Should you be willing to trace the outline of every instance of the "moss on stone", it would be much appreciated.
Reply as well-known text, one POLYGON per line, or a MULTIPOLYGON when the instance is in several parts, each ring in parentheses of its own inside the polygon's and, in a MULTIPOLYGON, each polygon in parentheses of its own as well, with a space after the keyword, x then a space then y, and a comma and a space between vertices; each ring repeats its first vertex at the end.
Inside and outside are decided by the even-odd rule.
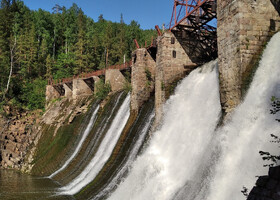
POLYGON ((39 142, 37 151, 33 163, 35 164, 32 170, 32 174, 44 176, 49 174, 54 171, 65 157, 72 147, 74 142, 77 137, 77 133, 79 128, 79 125, 84 118, 84 114, 80 114, 82 115, 77 116, 71 124, 62 126, 58 130, 56 135, 54 137, 53 134, 56 128, 53 126, 49 126, 43 131, 42 136, 39 142))

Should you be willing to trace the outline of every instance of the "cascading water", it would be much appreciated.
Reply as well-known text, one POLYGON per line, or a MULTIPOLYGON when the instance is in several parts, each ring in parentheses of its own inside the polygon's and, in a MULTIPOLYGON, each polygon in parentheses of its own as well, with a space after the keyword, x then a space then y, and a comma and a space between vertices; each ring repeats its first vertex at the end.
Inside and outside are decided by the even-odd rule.
POLYGON ((79 142, 75 150, 71 156, 63 165, 63 166, 49 176, 48 178, 52 178, 66 168, 72 160, 73 160, 80 150, 84 142, 91 130, 93 126, 96 119, 96 116, 100 106, 98 105, 95 109, 85 130, 83 133, 82 137, 79 142))
POLYGON ((243 186, 251 189, 256 180, 256 176, 267 174, 268 168, 261 167, 265 164, 258 152, 261 150, 270 152, 279 156, 279 147, 270 143, 271 138, 270 134, 280 135, 280 127, 279 123, 275 121, 275 116, 270 114, 271 103, 270 100, 272 96, 280 96, 280 58, 279 54, 280 50, 280 33, 277 33, 268 44, 261 61, 250 88, 244 101, 236 110, 232 115, 231 121, 229 122, 217 132, 218 137, 217 140, 221 145, 222 154, 216 166, 215 173, 211 179, 210 193, 207 199, 212 200, 223 200, 227 199, 236 200, 245 199, 241 192, 243 186))
POLYGON ((105 138, 102 141, 94 157, 80 175, 75 178, 72 182, 65 186, 60 189, 60 195, 72 195, 78 192, 95 178, 95 177, 102 168, 110 156, 127 121, 129 117, 130 111, 129 107, 130 105, 130 95, 128 95, 124 101, 113 121, 109 129, 106 134, 105 138))
POLYGON ((160 129, 154 133, 148 148, 135 162, 130 173, 123 183, 121 183, 118 189, 111 195, 109 199, 122 200, 130 199, 137 200, 149 199, 150 200, 155 199, 159 200, 171 199, 175 193, 187 180, 191 179, 204 153, 207 149, 206 148, 210 141, 219 118, 220 108, 218 86, 218 81, 217 66, 216 62, 211 62, 206 66, 191 73, 177 88, 174 96, 172 96, 166 105, 164 121, 160 129))
POLYGON ((103 108, 98 114, 96 121, 93 126, 90 132, 86 138, 79 152, 67 167, 62 172, 55 176, 55 179, 64 185, 68 184, 78 176, 86 167, 97 151, 99 147, 101 142, 105 136, 112 123, 113 119, 114 118, 123 102, 125 95, 122 91, 121 93, 115 94, 108 103, 108 105, 103 108))
POLYGON ((146 135, 151 127, 155 115, 153 111, 147 120, 145 120, 145 124, 143 128, 139 134, 139 136, 136 142, 133 146, 132 150, 131 150, 126 162, 121 168, 122 169, 119 169, 117 174, 110 182, 98 195, 94 196, 93 200, 96 200, 101 199, 105 196, 109 194, 114 188, 120 180, 120 179, 124 177, 128 170, 129 171, 132 164, 138 154, 139 151, 144 142, 145 138, 146 135))
POLYGON ((215 64, 211 63, 201 69, 196 70, 187 77, 177 89, 175 95, 171 97, 166 106, 164 121, 159 131, 154 133, 149 146, 141 157, 137 158, 128 177, 119 185, 117 190, 108 198, 112 200, 126 199, 140 200, 147 199, 151 200, 156 199, 165 200, 169 199, 206 200, 235 200, 246 199, 241 192, 243 186, 250 189, 256 181, 256 176, 266 174, 268 169, 261 166, 265 163, 258 154, 259 150, 268 151, 278 156, 280 148, 270 143, 270 134, 276 134, 280 132, 279 123, 275 121, 275 116, 270 115, 270 96, 280 96, 280 59, 279 55, 280 47, 280 32, 272 38, 265 51, 251 86, 243 103, 232 114, 224 126, 215 130, 219 117, 220 107, 219 103, 218 80, 216 69, 210 71, 208 67, 215 64))

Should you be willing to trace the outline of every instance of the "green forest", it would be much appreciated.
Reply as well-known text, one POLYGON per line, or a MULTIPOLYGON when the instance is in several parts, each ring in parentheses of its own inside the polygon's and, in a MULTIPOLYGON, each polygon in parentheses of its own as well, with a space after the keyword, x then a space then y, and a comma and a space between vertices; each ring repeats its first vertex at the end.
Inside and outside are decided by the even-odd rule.
POLYGON ((104 19, 102 13, 96 22, 92 19, 86 16, 78 5, 74 4, 68 9, 61 5, 54 5, 52 13, 41 9, 34 11, 25 6, 23 1, 17 0, 1 0, 0 17, 0 107, 1 110, 5 104, 16 108, 28 110, 40 109, 44 108, 45 100, 45 87, 49 79, 58 79, 103 68, 110 65, 123 63, 125 57, 126 61, 130 60, 132 51, 136 48, 133 40, 136 39, 141 46, 145 46, 145 41, 150 44, 152 36, 156 35, 155 30, 142 30, 137 22, 133 20, 128 24, 125 23, 121 12, 119 22, 112 22, 104 19))

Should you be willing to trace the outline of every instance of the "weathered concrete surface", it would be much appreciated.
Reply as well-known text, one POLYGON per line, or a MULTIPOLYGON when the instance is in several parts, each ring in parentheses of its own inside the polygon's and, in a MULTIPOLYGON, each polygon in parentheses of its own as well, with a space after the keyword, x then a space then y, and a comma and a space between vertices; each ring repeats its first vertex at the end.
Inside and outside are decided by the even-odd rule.
POLYGON ((110 84, 112 92, 116 92, 121 90, 124 89, 124 88, 126 81, 125 77, 122 74, 118 69, 107 69, 105 75, 105 82, 110 84))
POLYGON ((257 181, 256 184, 256 185, 251 191, 248 197, 248 200, 279 200, 280 198, 280 166, 276 166, 278 167, 272 167, 269 169, 269 173, 268 176, 260 176, 257 181))
POLYGON ((46 88, 46 105, 48 105, 51 100, 56 99, 60 97, 60 95, 56 89, 52 86, 51 85, 47 85, 46 88))
POLYGON ((218 33, 218 56, 220 79, 220 92, 222 108, 225 113, 229 113, 240 103, 242 96, 242 88, 246 88, 249 82, 250 76, 256 65, 259 57, 266 43, 270 37, 280 26, 279 19, 279 15, 270 1, 271 0, 218 0, 218 33))
POLYGON ((151 94, 154 90, 155 84, 155 73, 156 63, 151 56, 147 51, 145 48, 134 50, 132 58, 133 62, 132 66, 131 83, 132 87, 131 102, 131 109, 136 112, 138 112, 140 108, 143 104, 146 101, 150 98, 151 94))
POLYGON ((173 82, 182 78, 196 67, 196 66, 190 59, 183 48, 175 37, 172 32, 165 32, 162 36, 158 37, 158 47, 156 64, 155 81, 155 104, 156 118, 155 120, 156 124, 160 122, 162 115, 162 106, 166 99, 169 95, 168 91, 170 86, 173 82))
POLYGON ((76 99, 83 96, 88 96, 93 94, 93 92, 89 86, 87 85, 83 79, 74 79, 73 82, 73 99, 76 99))
POLYGON ((70 89, 68 85, 64 84, 63 85, 63 86, 65 90, 65 97, 68 98, 72 98, 73 94, 71 87, 70 89))

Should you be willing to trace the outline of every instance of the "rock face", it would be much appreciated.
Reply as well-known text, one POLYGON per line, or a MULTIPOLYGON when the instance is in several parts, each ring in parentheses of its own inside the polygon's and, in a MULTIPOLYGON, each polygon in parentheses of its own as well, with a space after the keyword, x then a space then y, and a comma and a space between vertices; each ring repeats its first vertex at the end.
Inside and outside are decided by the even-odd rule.
POLYGON ((78 115, 86 112, 91 101, 91 97, 79 97, 77 100, 64 98, 58 101, 52 103, 47 109, 44 115, 40 117, 40 111, 35 111, 29 112, 19 113, 12 117, 8 120, 0 116, 0 169, 14 169, 19 170, 25 172, 30 172, 33 166, 32 161, 33 161, 39 139, 41 138, 42 134, 43 127, 48 126, 54 127, 52 135, 55 136, 59 128, 64 125, 72 123, 73 119, 78 115))
POLYGON ((156 124, 161 120, 162 112, 162 106, 169 94, 168 93, 169 86, 175 81, 180 79, 186 76, 189 72, 193 70, 196 66, 190 59, 183 48, 178 41, 174 35, 170 32, 166 32, 157 39, 158 47, 156 63, 155 82, 155 98, 156 120, 156 124))
POLYGON ((131 109, 137 112, 144 102, 148 100, 154 90, 155 80, 155 71, 156 63, 151 56, 147 51, 145 48, 141 48, 134 51, 132 60, 133 60, 132 68, 131 83, 132 87, 131 104, 131 109))
POLYGON ((118 69, 108 69, 107 71, 106 69, 105 80, 106 84, 107 82, 110 83, 111 88, 112 92, 116 92, 122 90, 124 88, 126 81, 125 77, 122 74, 118 69))
POLYGON ((271 167, 269 170, 269 175, 267 176, 260 176, 257 181, 256 184, 256 185, 251 191, 248 197, 248 200, 279 200, 280 198, 280 166, 276 166, 278 167, 271 167))
POLYGON ((32 144, 35 139, 37 134, 40 129, 37 126, 40 121, 39 119, 40 117, 38 112, 28 112, 18 114, 5 122, 0 135, 0 155, 1 153, 0 162, 0 168, 7 168, 20 169, 25 157, 29 150, 30 145, 32 144))
POLYGON ((280 18, 275 8, 269 0, 218 0, 218 33, 218 56, 220 79, 220 91, 222 108, 225 113, 229 113, 240 103, 242 96, 242 89, 248 85, 250 81, 250 77, 258 61, 260 55, 267 41, 280 27, 280 18))

